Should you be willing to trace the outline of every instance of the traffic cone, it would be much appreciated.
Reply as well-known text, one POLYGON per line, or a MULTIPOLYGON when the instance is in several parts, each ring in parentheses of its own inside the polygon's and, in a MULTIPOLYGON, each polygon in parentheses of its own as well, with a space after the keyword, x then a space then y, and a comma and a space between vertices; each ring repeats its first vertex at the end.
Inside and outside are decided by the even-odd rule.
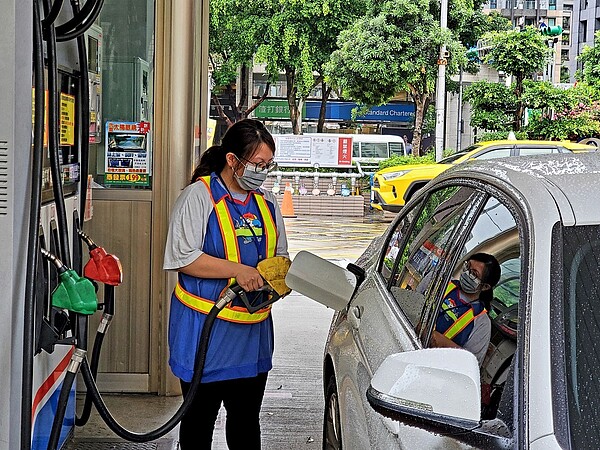
POLYGON ((281 209, 282 216, 285 218, 293 218, 297 217, 294 211, 291 183, 286 183, 286 186, 284 190, 284 194, 281 209))

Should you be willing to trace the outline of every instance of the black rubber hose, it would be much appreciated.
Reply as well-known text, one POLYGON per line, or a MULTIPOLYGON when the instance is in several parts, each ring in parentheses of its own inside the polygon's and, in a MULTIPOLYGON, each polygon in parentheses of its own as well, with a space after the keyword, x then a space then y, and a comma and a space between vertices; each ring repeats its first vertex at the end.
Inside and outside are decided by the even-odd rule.
MULTIPOLYGON (((85 35, 79 35, 77 39, 78 58, 80 67, 79 90, 81 102, 79 102, 80 106, 81 131, 80 136, 80 191, 79 220, 79 229, 83 231, 84 218, 87 195, 88 162, 89 158, 89 125, 90 121, 89 96, 89 79, 87 53, 85 39, 85 35)), ((77 0, 72 0, 71 5, 74 16, 79 13, 79 4, 77 0)))
MULTIPOLYGON (((74 14, 74 15, 70 20, 63 24, 57 27, 56 31, 59 36, 65 33, 74 30, 78 26, 82 24, 94 9, 94 7, 99 0, 87 0, 85 4, 81 10, 74 14)), ((70 0, 73 2, 79 0, 70 0)), ((79 8, 79 4, 77 7, 79 8)))
POLYGON ((189 391, 185 397, 183 402, 172 418, 159 428, 145 433, 135 433, 124 428, 114 419, 104 403, 102 398, 99 393, 86 358, 83 362, 82 367, 82 372, 83 378, 88 390, 91 394, 95 406, 102 418, 111 430, 120 437, 129 441, 136 442, 146 442, 157 439, 163 436, 173 429, 180 421, 189 408, 198 391, 201 382, 208 345, 213 323, 221 309, 214 306, 206 317, 199 339, 198 347, 196 352, 194 374, 189 391))
MULTIPOLYGON (((97 332, 96 334, 91 357, 91 375, 94 381, 96 380, 99 363, 99 359, 102 345, 105 333, 97 332)), ((80 417, 76 417, 75 424, 77 426, 84 426, 88 421, 91 414, 92 404, 92 396, 90 395, 89 390, 86 393, 83 410, 80 417)))
MULTIPOLYGON (((86 18, 78 25, 71 31, 69 30, 63 32, 61 27, 57 27, 57 41, 62 42, 70 40, 84 34, 94 23, 94 22, 100 13, 103 6, 104 0, 99 0, 94 3, 94 7, 88 18, 86 18)), ((88 0, 89 3, 91 0, 88 0)))
POLYGON ((76 318, 76 348, 69 365, 63 382, 56 409, 50 436, 47 448, 49 450, 54 450, 57 448, 68 403, 71 389, 80 365, 79 363, 81 356, 86 354, 87 348, 87 340, 88 316, 84 314, 75 314, 76 318))
POLYGON ((27 450, 31 449, 32 417, 33 389, 33 372, 35 301, 35 286, 38 267, 39 247, 39 230, 41 198, 42 171, 45 97, 44 82, 44 55, 42 37, 42 30, 38 0, 33 0, 33 56, 35 120, 33 131, 33 149, 31 177, 31 198, 29 224, 24 307, 24 322, 22 388, 21 413, 21 450, 27 450))
POLYGON ((47 448, 49 450, 55 450, 58 446, 64 418, 70 395, 71 388, 76 377, 76 372, 67 371, 64 379, 55 413, 53 424, 47 448))
MULTIPOLYGON (((91 374, 94 381, 97 379, 97 375, 102 345, 105 334, 104 326, 101 325, 96 333, 91 356, 91 374)), ((91 413, 92 405, 92 398, 88 390, 85 397, 83 410, 80 417, 76 417, 75 422, 76 426, 84 426, 88 421, 91 413)), ((104 298, 104 314, 112 316, 114 315, 114 286, 109 285, 105 285, 104 298)))
MULTIPOLYGON (((48 89, 49 93, 48 122, 49 130, 48 141, 51 165, 52 183, 59 232, 58 253, 59 258, 64 262, 66 266, 71 267, 71 260, 68 239, 68 230, 65 205, 62 182, 61 161, 59 150, 59 97, 57 59, 55 30, 53 24, 43 31, 47 42, 48 89)), ((49 13, 51 5, 50 0, 43 0, 44 12, 47 17, 49 13)))
POLYGON ((44 27, 48 27, 54 23, 58 17, 62 8, 63 0, 54 0, 52 7, 49 12, 43 20, 41 25, 44 27))

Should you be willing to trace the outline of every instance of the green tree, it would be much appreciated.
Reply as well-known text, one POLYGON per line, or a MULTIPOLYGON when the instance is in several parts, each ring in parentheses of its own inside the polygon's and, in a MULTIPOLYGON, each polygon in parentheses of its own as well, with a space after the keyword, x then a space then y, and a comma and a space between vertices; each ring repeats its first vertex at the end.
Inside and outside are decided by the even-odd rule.
POLYGON ((413 139, 413 153, 420 156, 421 136, 425 113, 432 101, 438 66, 439 49, 441 44, 445 43, 450 54, 447 69, 448 74, 457 73, 458 64, 464 61, 464 49, 448 30, 441 30, 438 20, 434 14, 435 8, 439 8, 438 3, 425 0, 391 0, 383 3, 371 16, 357 20, 349 29, 342 32, 338 39, 338 47, 325 67, 327 79, 345 95, 365 105, 380 105, 385 103, 399 92, 405 90, 409 92, 415 104, 416 109, 413 139))
MULTIPOLYGON (((294 134, 300 134, 302 121, 301 112, 306 99, 312 90, 323 81, 322 72, 323 65, 329 58, 335 47, 335 39, 339 33, 364 12, 366 6, 363 0, 329 0, 325 1, 311 0, 272 0, 270 9, 262 13, 268 17, 269 25, 265 33, 264 40, 257 48, 256 61, 266 63, 267 71, 273 75, 283 71, 286 79, 287 97, 294 134)), ((329 92, 325 85, 324 92, 329 92)))
POLYGON ((489 52, 484 58, 484 62, 497 70, 510 74, 514 77, 513 89, 517 102, 514 112, 513 129, 517 131, 521 130, 525 106, 522 99, 524 80, 531 75, 544 69, 552 54, 552 49, 548 47, 547 42, 536 28, 527 26, 522 30, 513 30, 501 32, 492 32, 484 36, 490 46, 489 52))
POLYGON ((600 91, 600 31, 596 31, 595 36, 594 46, 585 46, 582 52, 578 57, 578 59, 582 64, 582 69, 577 71, 576 75, 576 79, 589 85, 600 91))
POLYGON ((248 71, 252 70, 252 59, 257 47, 264 41, 265 34, 269 24, 269 18, 264 13, 265 8, 270 7, 270 0, 255 0, 250 2, 238 0, 210 0, 209 30, 209 52, 211 64, 213 68, 212 76, 214 84, 212 91, 212 97, 221 117, 229 124, 246 117, 263 101, 268 92, 268 86, 262 97, 252 103, 251 86, 247 85, 248 71), (229 115, 223 109, 217 95, 218 92, 226 94, 233 109, 229 115), (239 94, 240 101, 236 105, 236 90, 239 94), (240 73, 240 83, 238 84, 238 69, 240 73))
POLYGON ((525 130, 530 138, 537 139, 562 140, 567 139, 577 141, 585 137, 595 137, 600 136, 600 102, 595 100, 596 91, 587 84, 582 83, 573 88, 565 89, 558 88, 547 82, 540 82, 526 81, 524 87, 525 91, 523 96, 524 102, 533 112, 530 118, 529 123, 525 130))
POLYGON ((470 122, 472 126, 491 131, 512 131, 514 114, 517 107, 518 100, 513 90, 503 84, 482 80, 474 83, 467 87, 464 92, 464 99, 471 104, 472 109, 471 120, 470 122))

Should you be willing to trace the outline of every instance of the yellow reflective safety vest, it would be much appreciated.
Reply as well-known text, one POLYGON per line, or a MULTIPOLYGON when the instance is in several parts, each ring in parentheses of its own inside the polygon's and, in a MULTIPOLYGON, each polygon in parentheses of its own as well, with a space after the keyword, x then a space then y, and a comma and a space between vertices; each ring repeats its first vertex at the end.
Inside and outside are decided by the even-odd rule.
MULTIPOLYGON (((215 177, 208 176, 200 178, 200 182, 204 183, 211 194, 213 205, 213 211, 210 215, 203 250, 207 254, 234 262, 254 266, 263 259, 275 256, 277 243, 277 231, 275 219, 274 206, 265 200, 264 195, 258 191, 251 191, 245 203, 233 201, 215 177)), ((226 281, 218 279, 199 279, 180 272, 174 294, 179 301, 195 311, 208 314, 215 302, 229 285, 236 281, 232 278, 226 281)), ((270 305, 252 314, 237 300, 224 307, 217 317, 226 321, 251 324, 261 322, 270 316, 270 305)))
POLYGON ((481 302, 477 301, 472 303, 466 302, 460 298, 459 288, 458 285, 451 281, 447 286, 441 306, 442 310, 440 313, 436 322, 436 330, 459 345, 463 346, 467 341, 472 330, 474 320, 482 314, 485 314, 487 311, 481 302))

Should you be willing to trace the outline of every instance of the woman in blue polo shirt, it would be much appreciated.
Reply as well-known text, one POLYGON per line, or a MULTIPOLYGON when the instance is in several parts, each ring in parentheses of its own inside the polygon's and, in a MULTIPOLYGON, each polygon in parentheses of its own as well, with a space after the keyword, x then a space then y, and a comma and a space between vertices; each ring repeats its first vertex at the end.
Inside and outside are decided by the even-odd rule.
MULTIPOLYGON (((263 124, 255 120, 246 119, 233 124, 225 134, 220 145, 211 147, 203 154, 190 183, 179 196, 172 212, 165 253, 164 269, 178 271, 178 282, 172 295, 169 326, 170 368, 180 380, 184 396, 190 388, 198 338, 206 316, 225 288, 235 280, 244 290, 251 293, 263 285, 263 279, 255 268, 258 262, 271 256, 288 256, 284 222, 274 194, 260 188, 268 173, 278 165, 274 162, 275 142, 263 124)), ((250 315, 237 298, 221 312, 213 326, 200 389, 192 406, 180 424, 180 445, 183 450, 210 449, 215 421, 222 403, 227 411, 226 436, 229 449, 260 449, 259 414, 265 389, 268 371, 272 368, 273 328, 269 306, 250 315)))

